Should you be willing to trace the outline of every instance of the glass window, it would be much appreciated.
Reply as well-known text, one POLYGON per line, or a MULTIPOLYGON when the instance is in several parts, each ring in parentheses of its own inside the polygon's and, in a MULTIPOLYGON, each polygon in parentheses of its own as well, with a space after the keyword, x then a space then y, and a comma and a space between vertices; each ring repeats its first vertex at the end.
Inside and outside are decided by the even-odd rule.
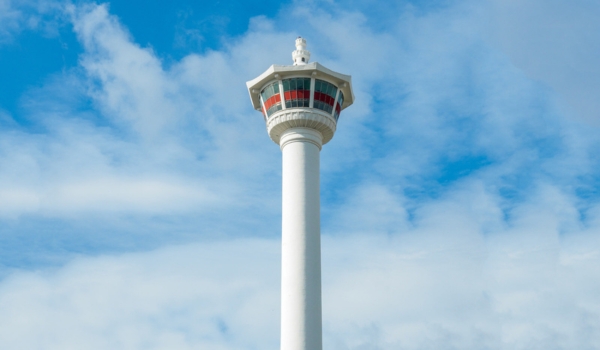
POLYGON ((344 96, 341 90, 339 93, 338 100, 336 104, 335 110, 334 117, 336 121, 340 118, 339 117, 344 100, 344 96))
POLYGON ((281 97, 279 91, 279 80, 265 87, 261 92, 261 95, 263 100, 264 108, 267 112, 267 117, 278 111, 282 109, 281 102, 281 97))
POLYGON ((325 81, 319 80, 318 79, 315 81, 315 85, 314 102, 313 107, 324 111, 328 113, 332 113, 334 106, 335 97, 337 92, 337 87, 334 85, 325 81))
POLYGON ((310 78, 292 78, 288 79, 284 79, 283 81, 285 104, 286 108, 309 107, 310 93, 310 78))

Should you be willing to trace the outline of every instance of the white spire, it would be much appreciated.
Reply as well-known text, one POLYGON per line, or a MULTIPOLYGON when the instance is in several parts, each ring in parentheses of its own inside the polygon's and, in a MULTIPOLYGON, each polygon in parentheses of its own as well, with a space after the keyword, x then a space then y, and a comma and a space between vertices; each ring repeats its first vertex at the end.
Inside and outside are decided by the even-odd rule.
POLYGON ((306 39, 302 38, 303 37, 298 37, 295 42, 296 50, 292 52, 292 56, 294 61, 294 65, 303 65, 307 64, 310 58, 310 53, 306 48, 306 39))

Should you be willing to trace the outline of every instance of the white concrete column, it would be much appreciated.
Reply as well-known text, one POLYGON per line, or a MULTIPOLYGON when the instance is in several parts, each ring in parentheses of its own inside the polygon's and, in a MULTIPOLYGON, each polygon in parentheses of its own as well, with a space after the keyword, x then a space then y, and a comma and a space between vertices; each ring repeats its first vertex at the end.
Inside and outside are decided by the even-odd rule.
POLYGON ((281 350, 322 350, 321 287, 320 220, 320 151, 322 143, 322 136, 320 132, 313 129, 299 127, 289 129, 282 133, 280 143, 283 158, 282 213, 282 274, 281 315, 281 350))

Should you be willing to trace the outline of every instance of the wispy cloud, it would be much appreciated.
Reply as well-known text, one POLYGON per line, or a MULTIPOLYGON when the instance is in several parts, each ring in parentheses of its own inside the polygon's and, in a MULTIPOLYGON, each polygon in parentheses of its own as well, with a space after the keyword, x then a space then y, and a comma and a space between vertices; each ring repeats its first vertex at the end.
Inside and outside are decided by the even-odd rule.
POLYGON ((0 338, 5 349, 28 349, 43 347, 48 349, 69 348, 103 349, 110 348, 171 348, 192 349, 197 347, 216 349, 246 348, 250 343, 257 347, 267 346, 274 347, 277 343, 277 337, 263 337, 276 329, 277 319, 272 316, 278 307, 278 273, 270 267, 278 261, 276 242, 252 240, 168 248, 153 252, 116 257, 104 257, 93 259, 79 259, 56 272, 24 273, 5 279, 0 290, 0 304, 2 309, 0 338))
MULTIPOLYGON (((486 213, 498 222, 503 222, 493 199, 477 191, 456 193, 453 197, 425 207, 419 212, 416 227, 391 234, 377 229, 372 232, 345 230, 344 234, 326 235, 323 242, 325 344, 334 349, 443 348, 477 349, 484 347, 499 349, 594 348, 600 344, 600 339, 594 330, 600 321, 597 307, 599 238, 595 227, 565 234, 561 233, 565 226, 578 221, 576 211, 567 198, 557 198, 553 189, 546 189, 518 212, 512 226, 499 226, 495 232, 482 234, 488 221, 474 214, 486 213), (481 204, 488 202, 488 208, 483 210, 481 204)), ((243 239, 163 248, 153 252, 78 259, 55 271, 17 273, 4 280, 0 291, 2 338, 9 348, 34 348, 42 343, 47 348, 64 348, 77 344, 91 349, 111 347, 182 348, 260 348, 277 346, 279 287, 279 240, 243 239)), ((383 223, 394 224, 394 218, 383 223)))

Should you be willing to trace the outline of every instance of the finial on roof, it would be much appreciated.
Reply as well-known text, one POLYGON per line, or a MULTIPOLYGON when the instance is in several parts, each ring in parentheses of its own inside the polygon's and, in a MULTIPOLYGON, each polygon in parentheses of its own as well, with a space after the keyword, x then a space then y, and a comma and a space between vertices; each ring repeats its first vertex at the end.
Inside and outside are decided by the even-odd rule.
POLYGON ((292 52, 293 62, 294 60, 294 65, 303 65, 307 64, 310 58, 310 53, 306 48, 306 39, 302 38, 303 37, 298 37, 295 42, 296 50, 292 52))

